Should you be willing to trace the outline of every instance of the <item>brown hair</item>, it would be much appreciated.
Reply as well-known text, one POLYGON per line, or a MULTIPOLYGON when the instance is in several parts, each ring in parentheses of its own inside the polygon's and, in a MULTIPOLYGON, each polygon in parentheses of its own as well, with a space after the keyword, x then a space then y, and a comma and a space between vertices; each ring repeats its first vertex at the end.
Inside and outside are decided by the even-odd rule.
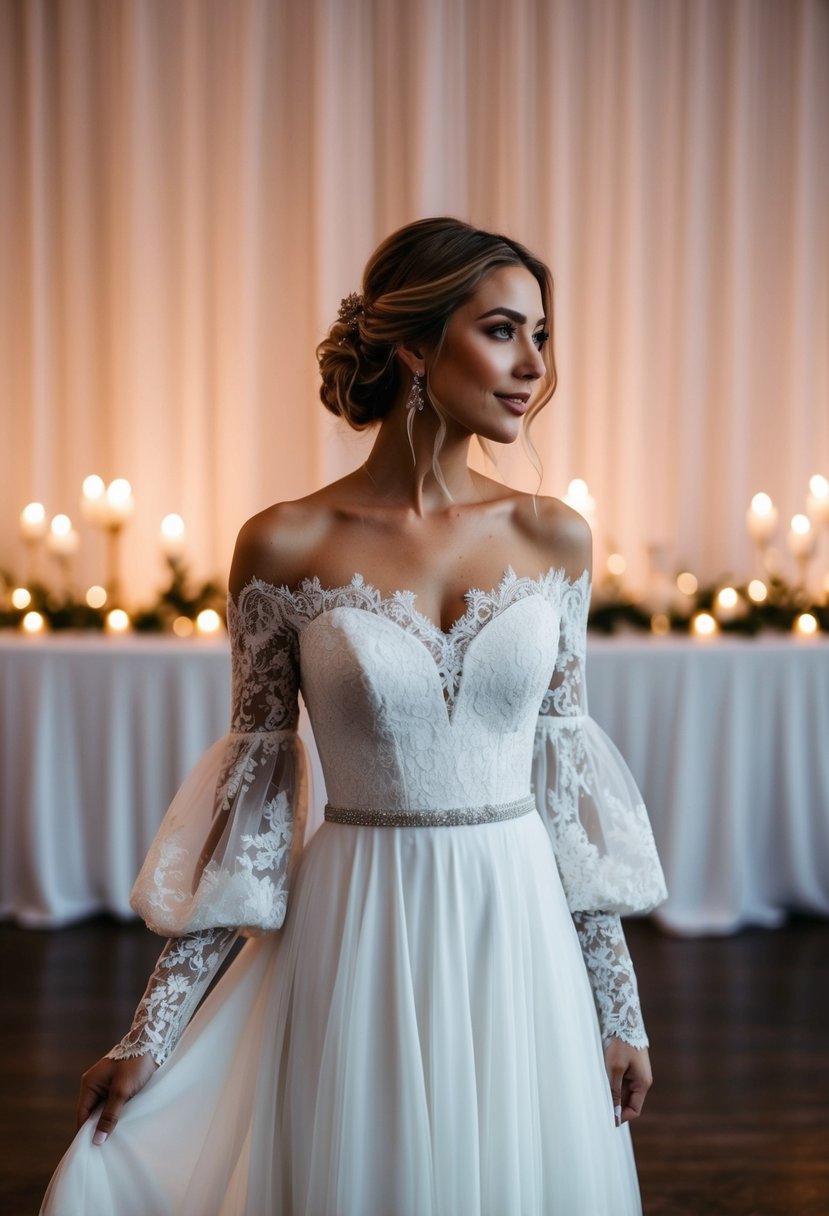
POLYGON ((549 268, 519 243, 505 236, 484 231, 451 217, 418 220, 392 233, 373 253, 364 270, 361 305, 344 310, 316 351, 322 378, 320 395, 325 406, 358 430, 380 421, 392 409, 403 385, 403 370, 394 350, 399 344, 413 349, 422 344, 439 353, 451 314, 472 296, 485 277, 499 266, 524 265, 538 282, 550 336, 542 353, 547 370, 546 383, 526 417, 534 416, 552 396, 557 382, 552 340, 553 286, 549 268))

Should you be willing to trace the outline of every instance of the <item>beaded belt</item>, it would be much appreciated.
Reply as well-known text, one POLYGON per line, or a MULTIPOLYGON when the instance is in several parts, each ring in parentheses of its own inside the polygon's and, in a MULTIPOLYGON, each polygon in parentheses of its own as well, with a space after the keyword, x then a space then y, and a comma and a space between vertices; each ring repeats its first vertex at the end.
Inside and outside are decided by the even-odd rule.
POLYGON ((522 816, 535 809, 535 800, 531 795, 513 802, 446 809, 423 809, 385 810, 370 808, 352 808, 340 807, 325 804, 325 821, 349 825, 372 827, 430 827, 475 825, 498 822, 522 816))

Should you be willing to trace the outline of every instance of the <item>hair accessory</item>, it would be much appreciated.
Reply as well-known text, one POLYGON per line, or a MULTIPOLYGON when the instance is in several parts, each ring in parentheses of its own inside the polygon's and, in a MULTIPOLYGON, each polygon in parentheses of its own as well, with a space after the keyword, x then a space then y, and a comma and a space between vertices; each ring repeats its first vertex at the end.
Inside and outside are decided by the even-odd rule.
POLYGON ((421 412, 424 408, 425 402, 425 397, 423 385, 423 377, 421 373, 415 372, 413 375, 411 387, 406 403, 406 407, 409 412, 416 409, 421 412))
POLYGON ((353 291, 342 299, 338 312, 338 318, 351 329, 357 330, 359 319, 365 312, 363 296, 353 291))

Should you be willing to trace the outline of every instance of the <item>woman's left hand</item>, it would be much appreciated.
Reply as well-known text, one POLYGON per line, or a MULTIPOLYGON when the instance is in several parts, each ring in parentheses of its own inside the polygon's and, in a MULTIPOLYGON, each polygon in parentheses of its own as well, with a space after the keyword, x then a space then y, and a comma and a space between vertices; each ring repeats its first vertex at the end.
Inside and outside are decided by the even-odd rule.
POLYGON ((608 1043, 605 1049, 605 1065, 610 1084, 617 1126, 639 1117, 648 1091, 653 1080, 647 1048, 637 1049, 615 1036, 608 1043))

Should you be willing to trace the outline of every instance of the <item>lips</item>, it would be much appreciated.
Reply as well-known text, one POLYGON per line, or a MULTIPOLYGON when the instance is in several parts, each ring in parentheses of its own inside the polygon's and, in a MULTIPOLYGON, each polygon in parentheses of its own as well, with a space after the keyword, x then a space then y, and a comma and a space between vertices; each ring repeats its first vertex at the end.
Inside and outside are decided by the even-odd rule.
POLYGON ((530 397, 530 393, 520 393, 508 394, 498 393, 494 395, 504 403, 507 408, 512 412, 520 416, 526 412, 530 397))

